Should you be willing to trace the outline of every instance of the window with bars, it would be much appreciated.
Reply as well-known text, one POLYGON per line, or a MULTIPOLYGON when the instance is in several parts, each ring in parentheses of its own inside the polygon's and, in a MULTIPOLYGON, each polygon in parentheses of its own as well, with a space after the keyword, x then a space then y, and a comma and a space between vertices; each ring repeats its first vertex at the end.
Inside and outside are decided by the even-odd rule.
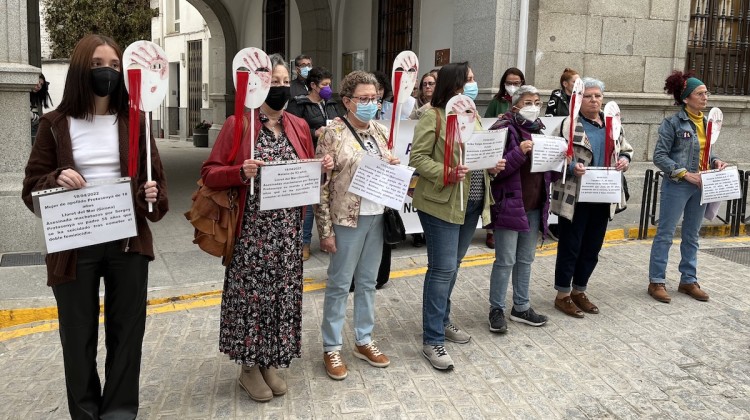
POLYGON ((378 14, 378 36, 377 69, 383 71, 387 74, 391 73, 394 59, 401 52, 405 50, 411 50, 412 46, 413 14, 413 0, 380 0, 378 14))
POLYGON ((691 0, 691 15, 688 41, 686 70, 694 70, 712 93, 730 95, 750 95, 750 75, 747 70, 750 63, 750 0, 691 0))
POLYGON ((265 44, 265 52, 269 55, 276 53, 286 56, 286 0, 267 0, 265 8, 265 31, 266 35, 265 44))

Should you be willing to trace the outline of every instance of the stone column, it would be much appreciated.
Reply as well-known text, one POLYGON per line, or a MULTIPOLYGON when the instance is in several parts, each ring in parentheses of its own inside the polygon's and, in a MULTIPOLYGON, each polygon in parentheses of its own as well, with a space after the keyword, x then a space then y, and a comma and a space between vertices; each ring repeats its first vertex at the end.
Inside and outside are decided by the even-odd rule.
POLYGON ((490 0, 469 0, 454 3, 453 51, 451 51, 451 62, 469 61, 479 86, 480 93, 476 101, 481 114, 491 98, 497 91, 499 81, 504 71, 509 67, 515 66, 517 45, 519 5, 515 2, 505 2, 490 0))
POLYGON ((0 253, 20 251, 44 251, 44 244, 39 221, 24 205, 20 198, 25 167, 31 148, 29 91, 36 84, 41 70, 28 64, 27 8, 25 0, 5 0, 6 9, 0 15, 0 66, 0 116, 0 148, 3 152, 0 156, 0 212, 3 216, 0 220, 0 253))

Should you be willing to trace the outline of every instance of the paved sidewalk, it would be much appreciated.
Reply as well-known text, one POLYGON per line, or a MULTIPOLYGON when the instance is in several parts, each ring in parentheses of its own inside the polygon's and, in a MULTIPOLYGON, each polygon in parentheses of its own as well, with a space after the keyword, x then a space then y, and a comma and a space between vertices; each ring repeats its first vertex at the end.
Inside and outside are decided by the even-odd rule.
MULTIPOLYGON (((150 307, 144 346, 140 417, 146 419, 328 419, 495 418, 499 419, 700 418, 750 418, 750 267, 700 251, 699 266, 703 287, 712 297, 704 304, 676 292, 678 245, 672 249, 668 289, 673 297, 672 304, 657 303, 645 293, 650 241, 619 241, 606 244, 588 293, 602 311, 578 321, 553 309, 554 250, 540 250, 533 266, 531 298, 535 310, 551 317, 546 327, 536 328, 510 322, 508 334, 496 336, 488 331, 488 282, 492 258, 477 241, 462 269, 453 296, 453 321, 474 336, 467 345, 447 344, 457 368, 451 372, 434 371, 421 354, 421 300, 424 257, 401 258, 394 261, 394 279, 377 294, 377 320, 375 335, 381 349, 392 358, 390 368, 376 369, 352 356, 351 299, 343 355, 351 371, 344 381, 329 380, 323 367, 319 327, 323 300, 322 290, 304 293, 303 355, 286 373, 290 393, 264 404, 252 402, 236 383, 240 368, 218 352, 219 296, 210 294, 192 300, 150 307)), ((0 369, 5 379, 0 384, 0 419, 55 419, 67 417, 62 357, 55 321, 0 329, 0 369), (9 334, 23 334, 43 330, 13 339, 9 334)), ((738 249, 750 246, 750 239, 703 238, 701 251, 738 249)), ((103 370, 103 332, 100 336, 100 366, 103 370)))

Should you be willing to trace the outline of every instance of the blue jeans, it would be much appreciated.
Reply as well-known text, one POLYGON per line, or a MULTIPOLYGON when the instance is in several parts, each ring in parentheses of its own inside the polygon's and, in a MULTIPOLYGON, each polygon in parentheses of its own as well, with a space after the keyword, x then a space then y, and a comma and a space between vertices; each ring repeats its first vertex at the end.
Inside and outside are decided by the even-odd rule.
POLYGON ((355 283, 353 316, 356 345, 366 345, 372 341, 371 335, 375 320, 375 286, 382 255, 383 241, 383 215, 372 216, 359 216, 356 228, 337 225, 333 225, 336 247, 336 252, 331 254, 325 293, 323 319, 321 329, 325 352, 341 350, 343 342, 342 332, 350 286, 353 278, 355 283))
POLYGON ((312 238, 312 231, 314 219, 314 214, 312 205, 308 205, 306 208, 305 215, 303 223, 303 227, 302 236, 303 244, 310 245, 312 238))
POLYGON ((505 311, 505 302, 509 280, 512 273, 513 295, 513 305, 516 311, 523 312, 530 308, 529 297, 529 288, 531 272, 531 265, 534 261, 541 218, 541 211, 537 209, 526 212, 529 223, 529 232, 520 232, 504 229, 494 229, 495 243, 495 258, 491 274, 489 299, 491 309, 499 308, 505 311))
POLYGON ((428 259, 428 266, 423 287, 423 344, 436 345, 444 345, 444 328, 450 321, 451 294, 456 281, 458 268, 467 251, 475 232, 478 221, 483 209, 483 201, 469 201, 466 210, 464 224, 460 225, 447 222, 418 210, 418 214, 425 236, 428 259))
POLYGON ((649 267, 649 279, 651 283, 666 283, 666 269, 670 250, 678 221, 681 215, 683 216, 680 250, 681 258, 679 269, 681 273, 680 284, 691 284, 697 282, 697 257, 699 232, 705 211, 705 205, 700 205, 701 189, 696 186, 685 181, 677 183, 665 179, 661 188, 661 196, 657 232, 652 244, 649 267))

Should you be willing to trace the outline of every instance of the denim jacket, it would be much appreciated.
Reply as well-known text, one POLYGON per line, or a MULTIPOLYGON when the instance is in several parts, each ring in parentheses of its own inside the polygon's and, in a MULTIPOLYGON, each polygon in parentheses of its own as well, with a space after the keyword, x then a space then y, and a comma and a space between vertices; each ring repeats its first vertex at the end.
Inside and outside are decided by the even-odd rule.
MULTIPOLYGON (((664 119, 658 130, 659 137, 656 144, 652 162, 674 182, 679 182, 683 179, 678 176, 686 171, 693 173, 699 172, 699 164, 701 157, 699 140, 696 132, 696 128, 683 107, 680 111, 673 115, 664 119)), ((711 168, 717 158, 712 152, 709 159, 711 168)), ((704 125, 707 125, 707 119, 704 115, 704 125)))

